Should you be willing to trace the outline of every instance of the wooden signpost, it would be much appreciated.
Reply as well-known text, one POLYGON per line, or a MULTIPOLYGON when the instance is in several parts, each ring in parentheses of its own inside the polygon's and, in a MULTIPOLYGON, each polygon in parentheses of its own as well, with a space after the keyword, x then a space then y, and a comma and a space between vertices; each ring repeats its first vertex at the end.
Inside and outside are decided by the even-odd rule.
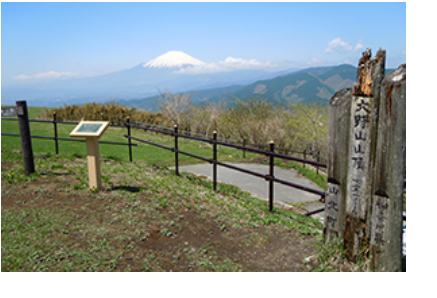
POLYGON ((373 207, 371 215, 372 224, 370 238, 370 253, 372 257, 372 267, 378 271, 394 271, 399 269, 402 263, 402 245, 403 203, 406 157, 406 66, 402 65, 396 70, 386 76, 382 82, 379 112, 378 132, 376 144, 374 169, 375 168, 372 190, 372 201, 373 207))
POLYGON ((99 145, 98 140, 109 126, 109 122, 101 121, 81 121, 74 129, 70 134, 71 137, 75 137, 86 138, 87 152, 87 158, 89 177, 89 188, 94 189, 101 190, 101 173, 100 162, 99 145))
POLYGON ((327 242, 334 242, 338 238, 341 242, 344 237, 345 208, 347 180, 348 162, 346 156, 348 156, 349 148, 347 145, 349 141, 349 131, 351 103, 351 89, 343 89, 335 94, 330 100, 329 113, 328 166, 328 174, 327 189, 325 201, 325 236, 327 242), (339 147, 338 144, 345 144, 339 147))
POLYGON ((328 179, 325 204, 326 219, 325 224, 325 243, 342 241, 349 260, 357 261, 364 255, 370 257, 372 269, 378 271, 402 271, 402 229, 403 183, 405 178, 406 116, 406 66, 402 66, 384 79, 385 69, 385 51, 379 50, 376 56, 372 59, 370 50, 366 50, 359 62, 357 78, 358 82, 353 89, 345 89, 336 93, 330 101, 329 112, 328 179))

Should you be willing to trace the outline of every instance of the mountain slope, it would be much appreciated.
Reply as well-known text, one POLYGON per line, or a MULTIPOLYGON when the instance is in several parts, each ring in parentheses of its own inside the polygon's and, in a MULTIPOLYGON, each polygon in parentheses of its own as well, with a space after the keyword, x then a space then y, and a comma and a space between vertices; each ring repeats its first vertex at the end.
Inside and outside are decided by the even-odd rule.
MULTIPOLYGON (((185 93, 192 92, 193 96, 190 101, 194 104, 199 104, 208 103, 210 98, 219 95, 224 94, 228 94, 237 91, 245 86, 239 85, 234 85, 230 86, 216 88, 201 90, 189 91, 185 93)), ((129 107, 134 107, 138 109, 143 109, 153 111, 158 111, 159 94, 154 96, 139 99, 125 100, 117 100, 116 103, 129 107)))
MULTIPOLYGON (((345 88, 353 86, 357 71, 356 67, 344 64, 336 66, 310 68, 289 73, 279 75, 273 78, 259 80, 250 84, 202 90, 191 89, 195 93, 192 99, 193 104, 200 104, 217 103, 223 101, 230 105, 234 103, 236 99, 247 100, 254 98, 261 98, 274 103, 281 105, 289 103, 305 103, 320 102, 324 105, 328 104, 329 99, 339 90, 345 88)), ((119 102, 127 106, 155 110, 158 106, 157 102, 160 97, 154 96, 141 99, 124 101, 119 102)), ((237 78, 230 76, 228 78, 229 82, 237 78)))
MULTIPOLYGON (((351 87, 356 81, 357 72, 357 68, 351 65, 344 64, 339 66, 331 67, 327 67, 323 70, 321 72, 318 76, 324 83, 331 87, 336 91, 338 91, 344 88, 351 87)), ((307 72, 312 73, 311 69, 308 69, 307 72)))
POLYGON ((273 102, 281 105, 288 103, 304 103, 319 102, 326 104, 336 91, 347 87, 351 87, 355 81, 351 77, 353 72, 356 76, 356 68, 350 65, 339 65, 341 66, 312 68, 281 76, 268 80, 264 80, 258 81, 230 94, 215 96, 209 100, 213 102, 217 102, 224 100, 230 103, 234 102, 236 97, 243 100, 254 98, 261 98, 265 99, 269 102, 273 102))
POLYGON ((188 66, 204 65, 205 63, 184 53, 180 51, 170 51, 144 64, 143 67, 147 68, 180 68, 188 66))

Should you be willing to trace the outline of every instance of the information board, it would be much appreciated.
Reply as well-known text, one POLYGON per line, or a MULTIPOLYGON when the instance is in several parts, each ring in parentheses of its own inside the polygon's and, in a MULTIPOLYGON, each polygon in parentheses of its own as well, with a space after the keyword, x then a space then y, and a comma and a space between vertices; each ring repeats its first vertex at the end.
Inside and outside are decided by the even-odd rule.
POLYGON ((70 134, 71 137, 100 137, 104 132, 109 125, 109 122, 103 121, 81 121, 74 129, 70 134))

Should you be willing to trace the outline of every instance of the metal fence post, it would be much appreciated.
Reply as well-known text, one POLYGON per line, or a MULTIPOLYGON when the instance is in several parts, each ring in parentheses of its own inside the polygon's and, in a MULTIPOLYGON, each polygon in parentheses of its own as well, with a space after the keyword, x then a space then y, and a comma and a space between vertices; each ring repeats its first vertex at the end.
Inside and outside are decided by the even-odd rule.
MULTIPOLYGON (((304 149, 303 154, 303 159, 306 159, 306 149, 304 149)), ((305 162, 303 162, 303 166, 305 169, 305 162)))
POLYGON ((55 132, 55 146, 56 154, 59 154, 59 150, 58 137, 57 122, 57 118, 56 111, 54 111, 53 114, 54 134, 55 132))
MULTIPOLYGON (((269 207, 271 213, 273 211, 274 189, 274 182, 275 181, 271 180, 269 182, 269 207)), ((274 176, 274 157, 272 154, 270 157, 270 171, 269 175, 270 175, 272 179, 274 176)), ((270 150, 273 154, 274 150, 274 141, 271 141, 270 144, 270 150)))
MULTIPOLYGON (((243 138, 243 147, 246 147, 246 140, 247 139, 243 138)), ((246 151, 247 150, 243 149, 243 158, 246 158, 246 151)))
POLYGON ((29 122, 27 105, 26 101, 16 101, 17 111, 20 133, 23 159, 24 163, 24 167, 27 174, 30 174, 35 172, 34 158, 33 154, 31 138, 29 122))
MULTIPOLYGON (((129 159, 131 163, 133 161, 132 156, 132 143, 130 138, 129 137, 128 139, 129 155, 129 159)), ((130 137, 131 135, 131 128, 129 124, 130 124, 130 117, 126 117, 128 118, 126 119, 128 126, 127 124, 128 136, 130 137)))
MULTIPOLYGON (((317 162, 320 162, 320 151, 318 151, 316 155, 316 158, 317 162)), ((319 166, 316 166, 317 172, 318 175, 319 173, 319 166)))
POLYGON ((213 134, 213 141, 214 139, 213 148, 213 160, 215 161, 213 164, 213 190, 216 191, 217 191, 217 164, 215 163, 217 160, 217 143, 216 145, 217 137, 217 131, 214 131, 213 134))
POLYGON ((178 135, 177 137, 178 131, 178 126, 176 125, 174 125, 175 141, 175 150, 176 148, 175 155, 175 165, 176 175, 180 176, 179 171, 178 153, 177 151, 178 149, 178 135))

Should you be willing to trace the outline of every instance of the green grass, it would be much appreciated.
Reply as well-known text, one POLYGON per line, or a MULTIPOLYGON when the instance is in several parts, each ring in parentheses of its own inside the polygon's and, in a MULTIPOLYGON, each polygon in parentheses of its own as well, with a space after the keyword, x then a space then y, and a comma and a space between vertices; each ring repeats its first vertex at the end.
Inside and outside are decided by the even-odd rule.
MULTIPOLYGON (((303 235, 319 235, 323 227, 320 222, 301 215, 277 208, 271 214, 268 204, 233 186, 219 183, 219 193, 212 192, 212 182, 187 173, 178 177, 166 168, 174 165, 174 153, 153 146, 140 143, 138 147, 133 147, 133 163, 128 163, 128 146, 100 145, 104 191, 93 192, 88 189, 85 143, 60 141, 60 154, 56 156, 54 140, 32 139, 37 174, 26 176, 22 167, 20 138, 2 136, 2 190, 2 271, 165 271, 173 264, 187 263, 189 268, 198 271, 234 271, 245 270, 244 265, 225 255, 206 240, 197 246, 188 248, 180 247, 165 253, 140 248, 150 237, 150 225, 160 226, 158 235, 172 240, 194 223, 186 217, 187 213, 196 215, 196 221, 214 223, 215 229, 208 228, 209 233, 226 233, 237 230, 244 231, 242 247, 265 247, 269 241, 269 233, 274 230, 295 231, 303 235)), ((212 145, 179 138, 179 149, 208 158, 212 158, 212 145)), ((244 160, 242 151, 219 147, 218 161, 262 161, 264 157, 248 153, 244 160)), ((275 159, 276 164, 286 168, 293 168, 324 188, 325 178, 298 164, 275 159)), ((168 136, 132 129, 133 136, 171 147, 175 146, 174 139, 168 136)), ((122 135, 127 133, 127 128, 109 128, 101 139, 107 141, 128 142, 122 135)), ((53 124, 31 122, 32 135, 54 136, 53 124)), ((17 121, 2 121, 2 132, 19 133, 17 121)), ((58 124, 59 137, 68 138, 75 125, 58 124)), ((179 154, 180 164, 193 164, 201 161, 179 154)), ((43 108, 29 107, 30 118, 36 118, 43 108)))
POLYGON ((276 163, 275 164, 283 168, 288 169, 293 169, 297 171, 300 175, 304 176, 309 179, 315 183, 320 187, 323 189, 326 189, 326 184, 327 180, 326 176, 319 174, 318 174, 307 166, 305 168, 302 164, 292 161, 284 161, 278 160, 274 162, 276 163))
MULTIPOLYGON (((168 150, 166 150, 139 142, 133 141, 133 143, 137 143, 138 147, 132 147, 133 161, 138 160, 153 164, 160 166, 174 166, 175 162, 175 154, 168 150)), ((275 159, 275 164, 284 168, 292 168, 315 183, 323 189, 326 189, 326 177, 315 173, 315 171, 303 166, 296 162, 275 159)), ((232 149, 218 146, 218 161, 258 161, 263 159, 259 154, 253 154, 246 152, 246 158, 243 158, 243 151, 232 149)), ((186 152, 208 158, 212 158, 212 145, 180 138, 179 139, 179 149, 186 152)), ((128 146, 100 144, 100 153, 104 156, 104 160, 114 160, 127 161, 129 158, 128 146)), ((170 136, 148 132, 136 129, 132 129, 132 135, 135 137, 160 144, 170 147, 174 147, 174 139, 170 136)), ((82 142, 59 141, 59 152, 79 156, 86 156, 86 145, 82 142)), ((52 123, 44 123, 30 122, 31 135, 49 136, 54 137, 54 128, 52 123)), ((104 134, 100 140, 105 141, 122 142, 126 143, 127 139, 122 136, 127 133, 127 129, 110 127, 104 134)), ((34 152, 41 153, 55 153, 55 141, 38 139, 32 138, 32 145, 34 152)), ((21 150, 20 137, 12 137, 2 136, 1 146, 2 150, 21 150)), ((18 123, 15 121, 2 120, 2 132, 15 133, 19 134, 18 123)), ((69 134, 76 125, 58 124, 58 133, 59 137, 69 138, 69 134)), ((200 160, 179 154, 179 161, 180 165, 202 163, 200 160)), ((46 108, 38 107, 29 107, 29 118, 34 119, 46 108)))
POLYGON ((199 271, 233 271, 246 270, 245 265, 224 252, 224 248, 206 236, 200 237, 196 233, 207 230, 211 238, 216 235, 220 240, 239 233, 244 236, 233 240, 242 247, 250 250, 261 249, 267 245, 275 231, 282 231, 283 235, 295 230, 299 235, 319 235, 323 227, 319 221, 281 209, 276 209, 271 213, 266 202, 252 197, 247 193, 229 185, 219 184, 219 192, 212 191, 212 182, 185 173, 178 177, 172 171, 138 161, 133 163, 108 159, 102 163, 103 191, 92 192, 87 188, 86 159, 76 155, 35 153, 35 164, 37 173, 28 177, 19 172, 21 156, 18 152, 5 149, 2 153, 1 191, 2 207, 2 271, 167 271, 171 268, 199 271), (153 235, 158 235, 162 245, 160 250, 148 245, 153 235), (197 243, 183 244, 190 235, 197 243))
MULTIPOLYGON (((154 146, 134 141, 132 142, 137 143, 138 147, 132 147, 133 160, 139 160, 146 161, 151 164, 166 166, 173 166, 175 154, 168 150, 164 150, 154 146)), ((180 150, 207 158, 212 158, 212 145, 180 138, 179 139, 179 148, 180 150)), ((128 146, 100 144, 100 154, 104 156, 108 159, 123 160, 125 161, 129 159, 129 155, 128 146)), ((136 129, 132 129, 132 136, 170 147, 174 147, 174 139, 170 136, 148 132, 136 129)), ((59 141, 59 153, 76 154, 80 156, 86 156, 86 146, 84 142, 59 141)), ((120 142, 127 143, 127 139, 122 136, 127 133, 127 128, 120 128, 110 127, 99 140, 104 141, 120 142)), ((50 123, 46 123, 30 122, 31 135, 45 136, 54 137, 54 126, 50 123)), ((55 142, 51 140, 47 140, 32 138, 32 147, 34 152, 43 153, 55 153, 55 142)), ((218 159, 221 161, 235 161, 244 159, 242 151, 222 147, 218 146, 218 159)), ((21 150, 20 137, 14 137, 2 136, 1 146, 2 150, 21 150)), ((14 121, 2 120, 1 131, 3 132, 19 134, 18 122, 14 121)), ((69 138, 69 134, 76 125, 62 124, 58 124, 58 136, 64 138, 69 138)), ((180 154, 179 157, 180 164, 188 164, 199 163, 200 160, 180 154)), ((29 118, 34 119, 45 108, 29 107, 29 118)), ((252 154, 247 154, 248 159, 255 156, 252 154)))

